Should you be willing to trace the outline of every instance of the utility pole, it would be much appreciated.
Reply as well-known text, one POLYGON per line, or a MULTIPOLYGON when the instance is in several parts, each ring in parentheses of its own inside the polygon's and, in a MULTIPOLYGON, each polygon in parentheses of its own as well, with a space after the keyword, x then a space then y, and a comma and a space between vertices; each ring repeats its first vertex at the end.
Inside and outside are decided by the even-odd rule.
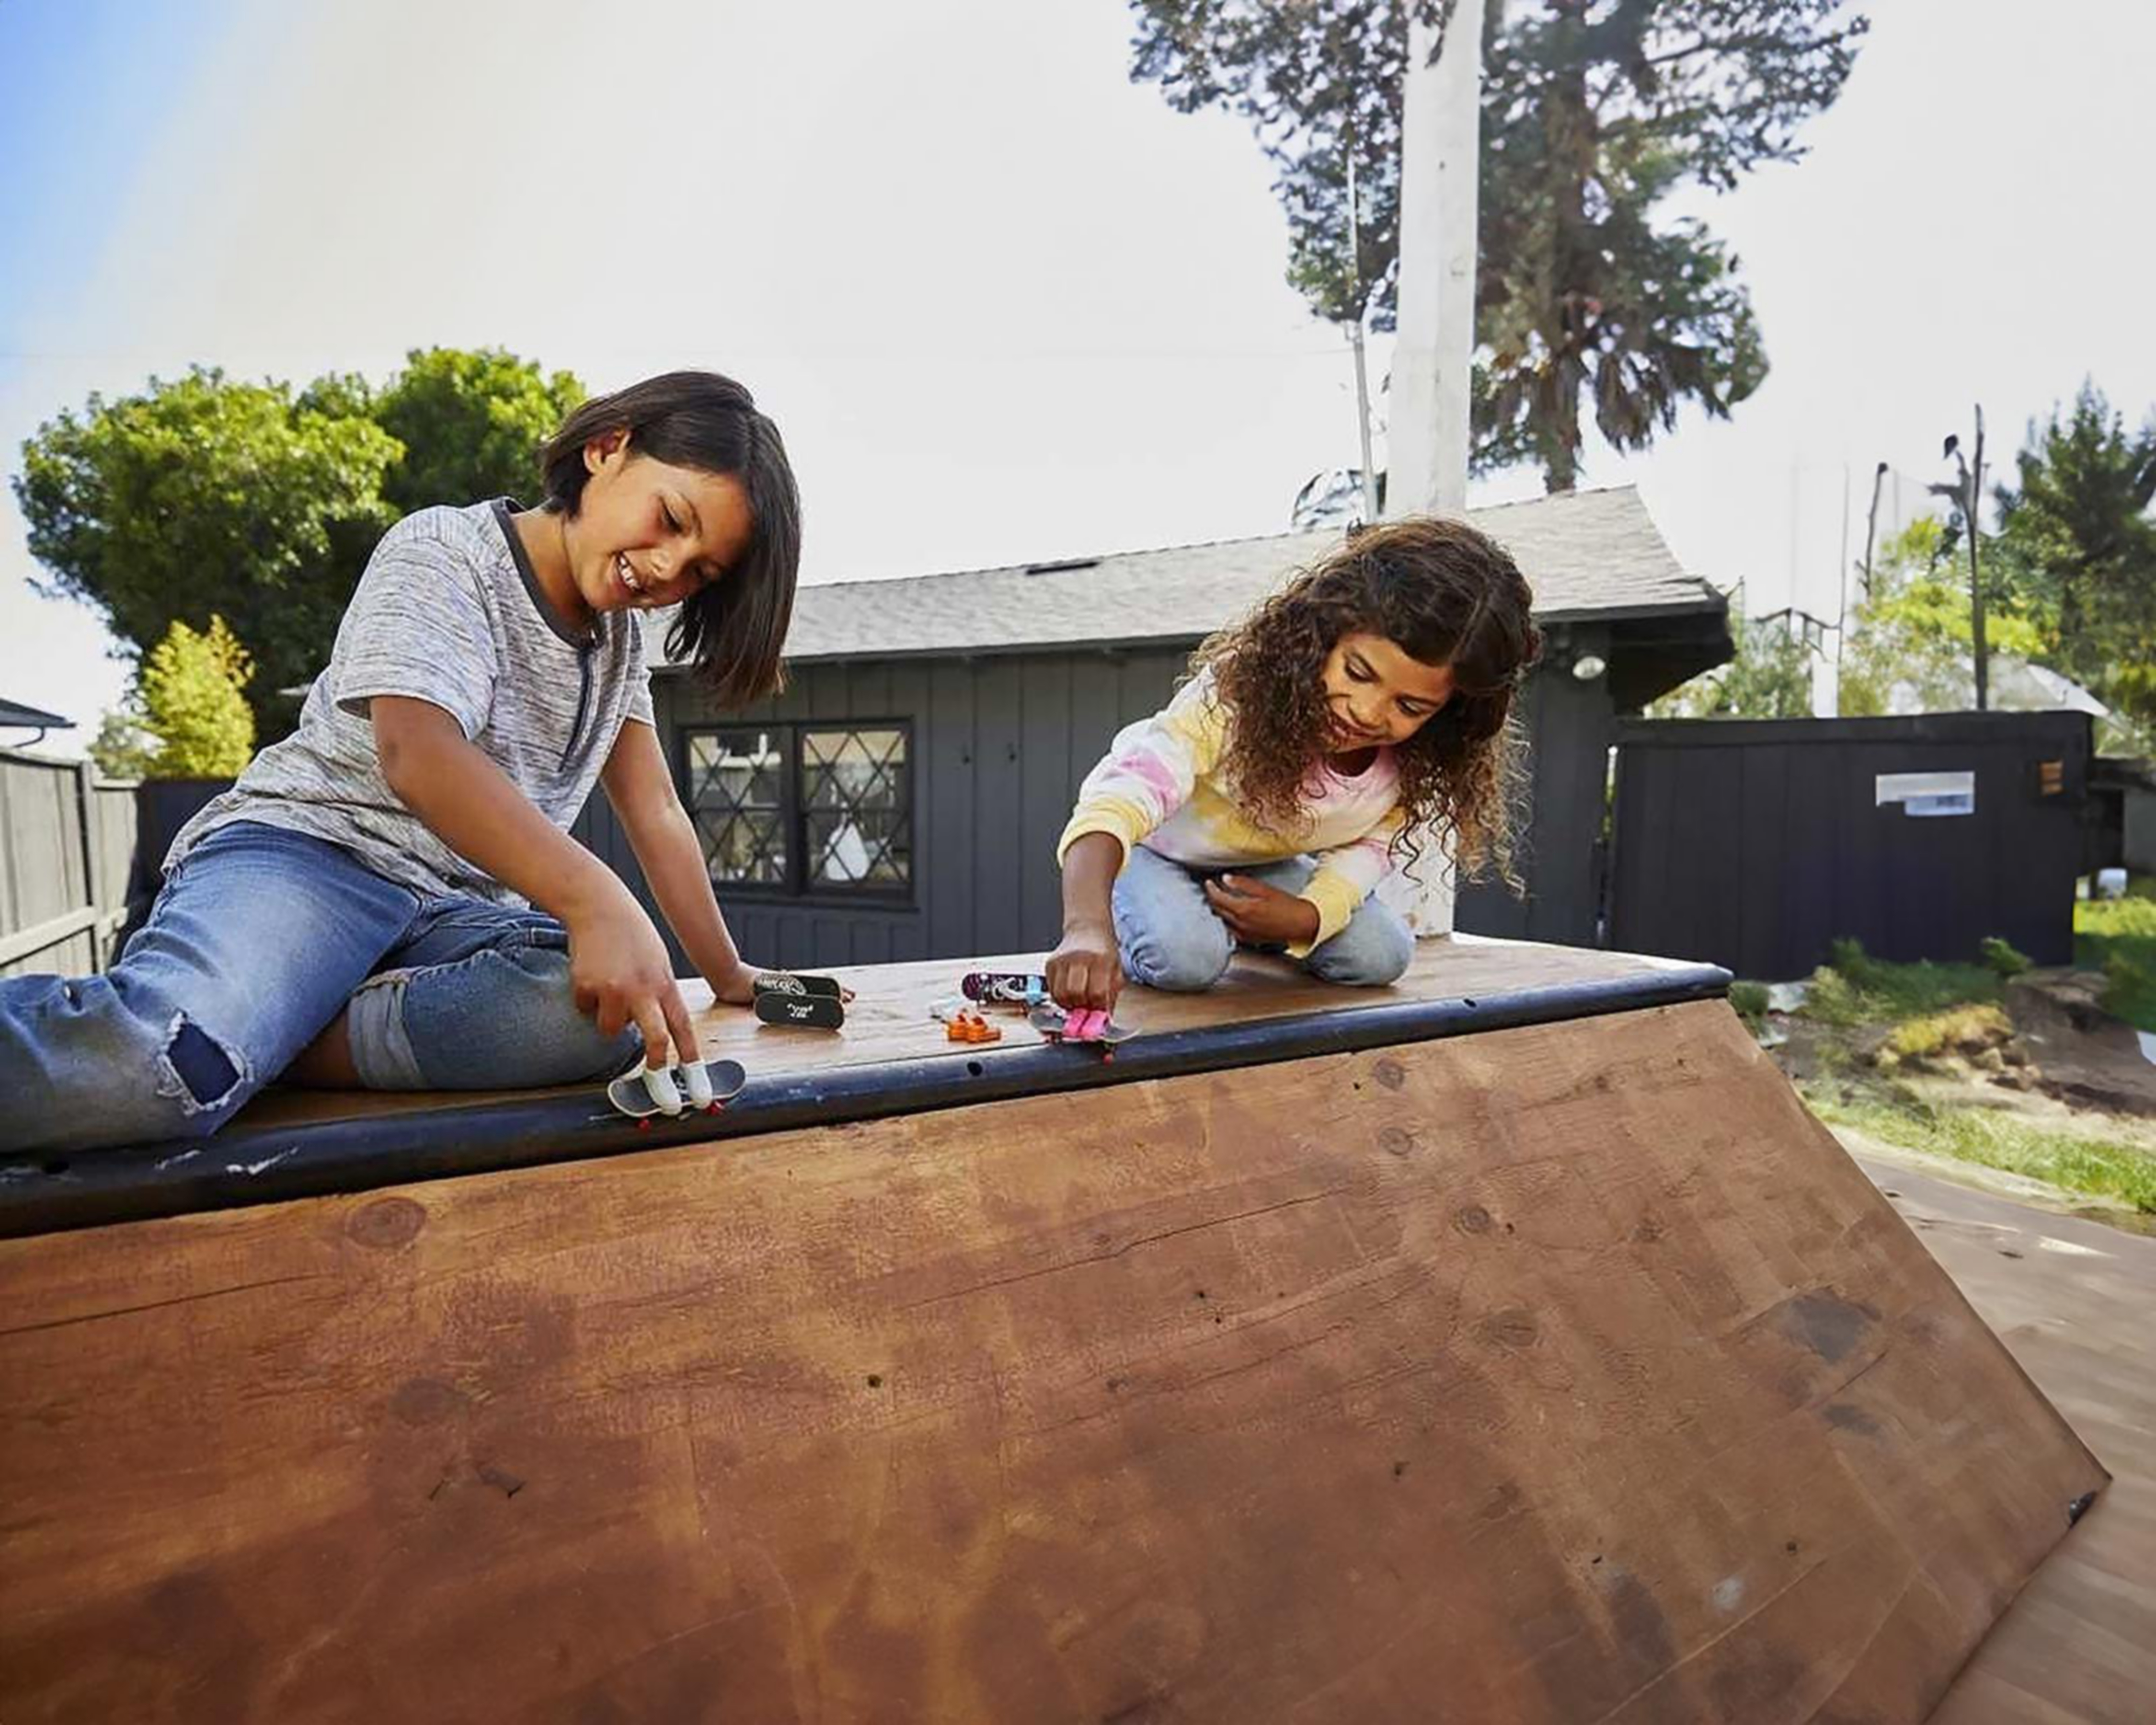
POLYGON ((1960 453, 1958 434, 1949 435, 1944 441, 1943 454, 1956 461, 1958 476, 1953 483, 1933 483, 1928 486, 1928 492, 1953 499, 1963 511, 1969 541, 1974 675, 1976 711, 1988 711, 1988 658, 1985 608, 1979 566, 1978 511, 1981 495, 1984 436, 1983 413, 1980 403, 1974 408, 1975 441, 1974 471, 1960 453))
POLYGON ((1970 557, 1973 648, 1976 706, 1979 712, 1988 711, 1988 655, 1984 598, 1979 562, 1979 511, 1982 493, 1984 444, 1983 410, 1979 403, 1974 407, 1975 445, 1973 471, 1969 477, 1969 504, 1965 512, 1970 557))
POLYGON ((1867 521, 1867 533, 1863 566, 1863 589, 1865 604, 1869 607, 1874 598, 1873 559, 1876 543, 1876 522, 1883 481, 1889 470, 1889 465, 1882 459, 1876 466, 1871 504, 1867 521))
POLYGON ((1412 4, 1404 98, 1398 331, 1394 357, 1388 512, 1458 514, 1464 511, 1468 459, 1475 280, 1477 254, 1481 58, 1487 0, 1455 0, 1440 44, 1438 30, 1414 0, 1412 4))
POLYGON ((1371 429, 1371 412, 1367 377, 1364 322, 1367 307, 1363 285, 1359 237, 1359 207, 1355 141, 1352 130, 1348 138, 1347 164, 1350 254, 1355 303, 1355 318, 1347 330, 1353 354, 1357 402, 1364 523, 1374 524, 1380 516, 1371 429))

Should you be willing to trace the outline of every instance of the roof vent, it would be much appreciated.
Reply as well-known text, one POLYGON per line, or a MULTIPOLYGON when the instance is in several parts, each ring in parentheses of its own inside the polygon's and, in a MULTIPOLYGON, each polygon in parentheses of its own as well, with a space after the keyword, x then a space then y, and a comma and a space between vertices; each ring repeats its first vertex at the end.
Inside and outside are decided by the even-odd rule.
POLYGON ((1023 572, 1029 576, 1065 572, 1096 567, 1101 560, 1096 556, 1028 563, 1023 572))

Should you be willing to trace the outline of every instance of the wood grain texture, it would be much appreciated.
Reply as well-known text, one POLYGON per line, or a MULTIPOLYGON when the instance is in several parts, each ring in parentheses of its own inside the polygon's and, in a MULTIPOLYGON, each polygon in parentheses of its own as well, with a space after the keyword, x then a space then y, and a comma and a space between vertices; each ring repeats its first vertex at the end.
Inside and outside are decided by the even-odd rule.
POLYGON ((1984 1193, 1969 1191, 1888 1163, 1866 1164, 1921 1239, 2037 1384, 2118 1476, 1983 1643, 1933 1717, 1937 1725, 2141 1725, 2156 1715, 2156 1241, 2087 1220, 2041 1213, 1984 1193))
POLYGON ((2 1244, 0 1718, 25 1720, 1060 1721, 1885 1722, 1919 1720, 2102 1474, 1906 1228, 1717 1002, 1101 1091, 2 1244))

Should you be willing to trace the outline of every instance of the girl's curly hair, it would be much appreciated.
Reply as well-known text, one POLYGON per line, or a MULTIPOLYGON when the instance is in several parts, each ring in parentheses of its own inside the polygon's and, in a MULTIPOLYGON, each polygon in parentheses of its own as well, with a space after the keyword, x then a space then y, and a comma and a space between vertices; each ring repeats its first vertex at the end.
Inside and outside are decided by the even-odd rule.
MULTIPOLYGON (((1460 521, 1416 516, 1359 530, 1238 624, 1212 636, 1194 655, 1193 672, 1209 670, 1229 719, 1224 768, 1255 818, 1287 836, 1306 825, 1306 783, 1325 750, 1327 711, 1322 675, 1330 653, 1342 636, 1363 631, 1388 639, 1414 660, 1452 668, 1455 692, 1395 752, 1409 834, 1428 821, 1448 829, 1461 878, 1487 869, 1519 891, 1512 847, 1521 739, 1511 711, 1514 694, 1539 654, 1542 637, 1531 619, 1532 593, 1511 556, 1486 536, 1460 521)), ((1419 847, 1404 839, 1410 862, 1419 847)))

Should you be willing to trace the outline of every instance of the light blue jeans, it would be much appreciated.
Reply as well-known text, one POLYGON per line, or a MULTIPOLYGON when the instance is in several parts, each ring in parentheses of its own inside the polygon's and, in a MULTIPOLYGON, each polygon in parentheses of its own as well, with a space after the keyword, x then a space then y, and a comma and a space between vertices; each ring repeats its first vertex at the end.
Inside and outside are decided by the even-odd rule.
MULTIPOLYGON (((1233 933, 1212 908, 1203 891, 1203 881, 1229 871, 1291 893, 1299 893, 1316 872, 1317 864, 1307 856, 1230 870, 1193 870, 1140 845, 1132 848, 1114 886, 1112 905, 1122 968, 1129 979, 1154 988, 1195 992, 1209 988, 1225 973, 1237 943, 1233 933)), ((1414 936, 1397 913, 1372 897, 1365 899, 1343 928, 1300 961, 1312 976, 1339 984, 1373 986, 1392 983, 1406 971, 1414 957, 1414 936)))
POLYGON ((552 916, 465 896, 423 897, 375 874, 337 845, 255 822, 218 829, 192 850, 168 875, 146 922, 107 974, 79 980, 34 975, 0 980, 0 1150, 73 1150, 209 1134, 293 1060, 346 1006, 353 1064, 369 1088, 417 1090, 525 1087, 604 1079, 624 1069, 642 1048, 634 1028, 608 1038, 573 1004, 566 932, 552 916))

